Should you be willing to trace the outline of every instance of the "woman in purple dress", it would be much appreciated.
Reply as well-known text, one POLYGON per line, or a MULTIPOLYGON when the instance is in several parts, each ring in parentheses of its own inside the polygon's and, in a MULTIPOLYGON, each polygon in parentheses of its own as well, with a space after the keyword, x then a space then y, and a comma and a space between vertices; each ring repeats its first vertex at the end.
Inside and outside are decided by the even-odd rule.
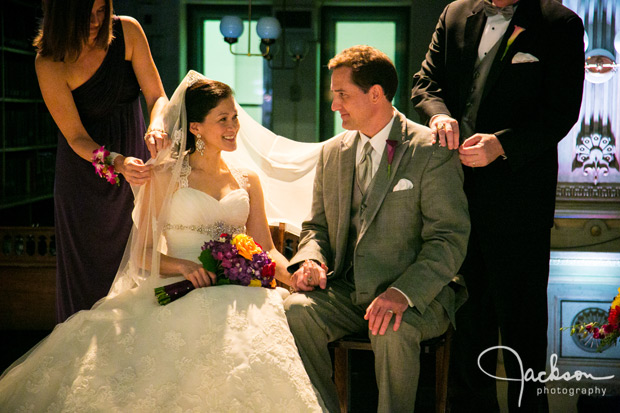
POLYGON ((79 310, 87 309, 107 294, 117 272, 132 225, 133 195, 129 184, 141 185, 149 179, 151 168, 142 162, 147 156, 147 148, 152 157, 167 144, 167 137, 163 131, 162 111, 167 100, 158 72, 152 58, 144 32, 136 20, 125 16, 112 16, 112 0, 47 0, 44 4, 44 17, 40 31, 34 43, 38 51, 35 63, 36 71, 43 98, 59 129, 54 195, 57 256, 57 318, 60 323, 79 310), (91 163, 93 152, 102 146, 112 153, 108 159, 120 176, 119 186, 111 184, 97 175, 91 163), (139 99, 141 89, 150 114, 150 130, 145 135, 145 124, 139 99))

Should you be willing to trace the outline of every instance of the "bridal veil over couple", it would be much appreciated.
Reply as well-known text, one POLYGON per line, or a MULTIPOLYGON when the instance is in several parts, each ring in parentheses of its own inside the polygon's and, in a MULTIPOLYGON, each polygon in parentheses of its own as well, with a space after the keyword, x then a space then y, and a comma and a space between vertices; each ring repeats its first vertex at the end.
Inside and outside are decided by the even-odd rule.
MULTIPOLYGON (((5 372, 0 380, 0 405, 10 411, 75 411, 87 408, 94 411, 316 412, 338 410, 326 343, 350 333, 371 331, 380 396, 380 411, 412 411, 419 368, 419 341, 444 333, 462 296, 455 275, 464 256, 469 228, 459 157, 431 142, 430 130, 406 119, 390 103, 398 81, 386 85, 371 78, 365 91, 353 78, 354 66, 336 63, 332 68, 333 109, 341 113, 346 132, 322 144, 300 144, 278 137, 251 120, 234 101, 229 87, 191 71, 177 88, 165 111, 165 126, 172 143, 152 160, 152 179, 137 190, 133 217, 134 225, 122 263, 109 294, 90 310, 77 312, 5 372), (277 290, 229 285, 197 289, 167 306, 158 306, 153 288, 188 278, 197 287, 209 287, 215 280, 198 262, 201 246, 223 233, 249 233, 277 262, 277 277, 298 292, 291 295, 277 290), (297 225, 310 212, 301 230, 300 251, 290 264, 277 252, 269 235, 268 218, 297 225), (368 165, 366 178, 360 178, 355 165, 366 156, 368 165), (256 164, 257 172, 241 167, 256 164)), ((366 46, 349 49, 349 57, 377 61, 392 73, 393 65, 382 53, 366 46)))

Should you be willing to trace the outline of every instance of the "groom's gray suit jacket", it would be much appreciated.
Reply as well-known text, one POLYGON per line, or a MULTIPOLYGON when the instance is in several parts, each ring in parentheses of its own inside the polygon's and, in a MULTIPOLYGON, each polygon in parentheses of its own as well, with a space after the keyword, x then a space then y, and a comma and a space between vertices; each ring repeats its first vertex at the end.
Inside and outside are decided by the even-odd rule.
MULTIPOLYGON (((365 306, 389 287, 396 287, 409 297, 417 310, 423 313, 432 300, 437 300, 445 309, 454 324, 454 312, 466 298, 465 289, 458 286, 460 282, 457 272, 465 256, 470 226, 466 200, 463 190, 463 174, 457 152, 431 144, 430 129, 409 120, 398 111, 388 138, 398 141, 388 176, 388 151, 386 147, 377 172, 370 185, 360 213, 360 231, 354 252, 353 267, 355 290, 352 297, 353 303, 365 306), (409 189, 393 191, 400 180, 407 180, 413 185, 409 189)), ((344 277, 348 268, 345 262, 350 222, 351 205, 355 168, 355 143, 359 132, 348 130, 324 145, 318 162, 314 184, 312 207, 309 219, 303 223, 298 253, 291 262, 292 268, 308 258, 326 264, 333 272, 329 280, 344 277)))

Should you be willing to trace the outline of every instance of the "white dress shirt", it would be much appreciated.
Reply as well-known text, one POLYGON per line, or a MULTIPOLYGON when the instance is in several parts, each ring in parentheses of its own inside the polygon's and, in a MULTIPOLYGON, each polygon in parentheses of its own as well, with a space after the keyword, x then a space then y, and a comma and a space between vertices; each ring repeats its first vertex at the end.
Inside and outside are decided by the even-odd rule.
POLYGON ((372 166, 372 176, 373 178, 378 169, 386 144, 390 132, 396 115, 393 115, 392 119, 386 124, 387 125, 371 138, 370 138, 361 132, 359 132, 361 139, 357 146, 356 157, 356 165, 358 165, 363 155, 363 149, 367 141, 370 141, 373 151, 371 152, 372 166))
POLYGON ((486 24, 483 31, 478 50, 478 56, 481 61, 494 46, 497 42, 501 40, 507 29, 511 21, 506 19, 499 13, 495 15, 487 18, 486 24))

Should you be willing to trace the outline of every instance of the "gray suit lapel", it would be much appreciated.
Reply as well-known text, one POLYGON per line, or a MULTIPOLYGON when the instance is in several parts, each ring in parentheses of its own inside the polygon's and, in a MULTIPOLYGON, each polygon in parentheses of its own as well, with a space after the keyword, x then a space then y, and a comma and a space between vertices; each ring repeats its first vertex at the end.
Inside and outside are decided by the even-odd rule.
POLYGON ((395 120, 388 138, 399 142, 395 148, 394 157, 392 163, 390 176, 388 176, 388 148, 385 149, 378 169, 370 185, 365 197, 362 201, 361 220, 361 228, 358 240, 364 235, 368 227, 373 220, 382 204, 384 199, 388 192, 393 186, 393 181, 403 156, 408 147, 405 143, 405 139, 407 136, 407 120, 404 115, 397 111, 395 120))
MULTIPOLYGON (((336 243, 337 247, 336 251, 347 251, 347 240, 349 232, 352 195, 355 169, 356 153, 356 143, 358 132, 347 132, 341 142, 341 150, 339 154, 339 158, 337 175, 339 191, 338 207, 339 206, 337 229, 338 227, 336 243)), ((341 263, 335 262, 335 269, 338 269, 341 263)))

